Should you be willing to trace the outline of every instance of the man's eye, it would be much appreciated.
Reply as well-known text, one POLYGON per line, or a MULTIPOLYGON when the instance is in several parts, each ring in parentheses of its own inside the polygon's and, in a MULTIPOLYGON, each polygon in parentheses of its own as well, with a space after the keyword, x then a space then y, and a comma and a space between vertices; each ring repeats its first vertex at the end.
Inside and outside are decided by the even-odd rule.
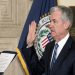
POLYGON ((58 22, 54 19, 53 22, 54 23, 58 22))
POLYGON ((51 20, 50 21, 50 22, 57 23, 57 20, 53 19, 51 20))
POLYGON ((51 19, 50 22, 52 22, 51 19))

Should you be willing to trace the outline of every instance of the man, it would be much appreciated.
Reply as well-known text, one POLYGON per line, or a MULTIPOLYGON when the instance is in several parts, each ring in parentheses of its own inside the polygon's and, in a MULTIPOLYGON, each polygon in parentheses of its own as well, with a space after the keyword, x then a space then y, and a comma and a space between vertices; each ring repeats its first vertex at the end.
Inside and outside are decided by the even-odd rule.
MULTIPOLYGON (((41 60, 39 62, 36 54, 34 55, 33 56, 31 62, 31 67, 33 75, 42 75, 44 72, 44 75, 75 75, 75 42, 72 38, 69 31, 70 31, 70 29, 72 26, 73 21, 73 17, 72 10, 70 8, 63 6, 54 6, 56 7, 52 7, 50 10, 50 19, 51 21, 49 26, 48 27, 50 28, 52 37, 54 38, 54 41, 47 44, 46 49, 45 47, 45 51, 41 60), (55 44, 58 44, 57 49, 55 48, 55 44)), ((36 24, 37 23, 33 22, 34 24, 30 24, 32 25, 36 25, 36 24)))

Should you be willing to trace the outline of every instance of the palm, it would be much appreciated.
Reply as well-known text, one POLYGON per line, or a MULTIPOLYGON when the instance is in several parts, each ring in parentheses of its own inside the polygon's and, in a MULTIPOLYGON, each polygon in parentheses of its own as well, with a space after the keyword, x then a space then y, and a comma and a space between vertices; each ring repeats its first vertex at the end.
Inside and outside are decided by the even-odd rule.
POLYGON ((27 38, 27 44, 30 45, 34 42, 36 35, 35 36, 36 28, 36 23, 37 22, 33 21, 32 21, 30 26, 29 24, 29 30, 27 38))

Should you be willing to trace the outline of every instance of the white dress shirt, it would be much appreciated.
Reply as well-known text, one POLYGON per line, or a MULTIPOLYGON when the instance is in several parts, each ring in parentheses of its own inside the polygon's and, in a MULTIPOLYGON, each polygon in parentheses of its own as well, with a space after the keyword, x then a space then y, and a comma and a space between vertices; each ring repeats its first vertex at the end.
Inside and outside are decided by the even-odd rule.
MULTIPOLYGON (((70 35, 69 32, 62 40, 58 42, 58 46, 59 45, 57 49, 56 60, 59 55, 61 51, 68 39, 70 35)), ((54 53, 54 49, 52 53, 51 62, 52 62, 53 55, 54 53)), ((55 43, 56 43, 56 42, 55 41, 55 43)))
POLYGON ((58 46, 56 58, 58 57, 61 51, 68 39, 70 35, 69 32, 62 40, 58 42, 59 48, 58 46))

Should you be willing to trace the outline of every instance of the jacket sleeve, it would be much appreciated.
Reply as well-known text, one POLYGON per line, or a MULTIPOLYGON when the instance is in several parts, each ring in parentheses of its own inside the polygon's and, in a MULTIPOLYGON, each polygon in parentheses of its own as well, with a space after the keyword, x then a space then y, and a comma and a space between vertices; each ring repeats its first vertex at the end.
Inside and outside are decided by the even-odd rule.
POLYGON ((75 75, 75 63, 74 61, 73 68, 73 75, 75 75))
POLYGON ((36 52, 32 55, 30 62, 30 70, 32 71, 30 71, 32 75, 42 75, 42 74, 44 71, 45 70, 44 65, 44 60, 42 56, 41 60, 39 60, 37 55, 36 52))

